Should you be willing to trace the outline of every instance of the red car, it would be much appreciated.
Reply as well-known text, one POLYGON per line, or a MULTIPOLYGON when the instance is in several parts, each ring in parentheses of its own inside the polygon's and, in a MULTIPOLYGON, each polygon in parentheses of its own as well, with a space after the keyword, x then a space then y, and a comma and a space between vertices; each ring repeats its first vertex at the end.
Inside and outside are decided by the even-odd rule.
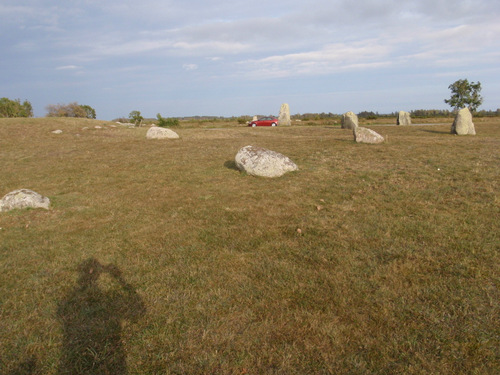
POLYGON ((260 126, 277 126, 278 124, 278 119, 274 117, 263 117, 259 119, 258 120, 252 121, 247 125, 253 127, 260 126))

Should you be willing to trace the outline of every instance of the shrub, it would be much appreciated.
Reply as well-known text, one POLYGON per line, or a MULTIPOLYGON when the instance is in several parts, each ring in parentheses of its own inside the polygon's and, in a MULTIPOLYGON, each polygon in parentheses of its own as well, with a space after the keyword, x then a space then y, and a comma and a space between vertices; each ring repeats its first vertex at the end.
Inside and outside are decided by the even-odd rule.
POLYGON ((358 113, 357 117, 358 116, 360 118, 364 118, 370 120, 374 120, 378 118, 378 113, 375 113, 371 111, 365 111, 358 113))
POLYGON ((87 105, 80 105, 75 102, 67 104, 51 104, 46 107, 47 112, 46 117, 66 117, 85 118, 96 119, 96 114, 95 109, 87 105))
POLYGON ((157 126, 162 127, 172 127, 179 126, 179 120, 175 118, 163 118, 159 112, 157 115, 157 126))
POLYGON ((129 119, 124 117, 118 117, 120 118, 116 118, 112 120, 113 122, 128 123, 129 121, 129 119))
POLYGON ((26 100, 21 104, 20 99, 11 100, 5 97, 0 99, 0 117, 33 117, 33 111, 32 106, 30 102, 26 100))
POLYGON ((96 113, 95 109, 94 109, 88 105, 81 105, 81 108, 85 110, 86 114, 87 114, 86 117, 92 119, 96 119, 96 113))

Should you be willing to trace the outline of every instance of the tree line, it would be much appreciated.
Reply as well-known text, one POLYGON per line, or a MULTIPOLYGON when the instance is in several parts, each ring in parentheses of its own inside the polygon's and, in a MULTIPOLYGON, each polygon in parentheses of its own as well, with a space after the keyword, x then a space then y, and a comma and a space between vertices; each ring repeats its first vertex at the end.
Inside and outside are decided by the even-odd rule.
POLYGON ((26 100, 22 103, 21 103, 20 99, 11 100, 5 97, 0 98, 0 118, 21 117, 33 117, 33 110, 32 106, 30 102, 26 100))
MULTIPOLYGON (((47 112, 46 117, 68 117, 83 118, 96 119, 96 113, 95 109, 88 105, 81 105, 75 102, 67 104, 51 104, 46 107, 47 112)), ((33 111, 32 104, 27 100, 21 103, 21 99, 11 99, 4 97, 0 99, 0 118, 31 117, 33 117, 33 111)))
MULTIPOLYGON (((481 89, 481 83, 470 82, 466 79, 460 79, 448 86, 451 91, 451 95, 449 99, 445 99, 444 102, 451 106, 455 112, 462 108, 467 107, 475 116, 500 116, 500 109, 493 111, 477 111, 478 107, 482 104, 484 98, 480 95, 481 89)), ((96 113, 95 109, 88 105, 81 105, 74 102, 67 104, 51 104, 46 107, 47 111, 46 117, 71 117, 96 119, 96 113)), ((22 104, 20 99, 11 100, 5 97, 0 99, 0 117, 33 117, 33 109, 31 103, 26 99, 22 104)), ((430 110, 420 109, 410 111, 411 116, 416 117, 447 117, 454 114, 448 110, 430 110)), ((303 114, 296 114, 291 117, 295 119, 324 119, 338 117, 335 113, 323 113, 316 114, 311 113, 303 114)), ((397 112, 389 114, 382 115, 377 112, 367 111, 363 111, 358 114, 359 118, 375 119, 379 117, 397 116, 397 112)), ((164 118, 158 112, 157 117, 159 126, 174 126, 178 124, 178 120, 164 118)), ((134 110, 129 115, 129 120, 137 126, 141 125, 144 119, 139 111, 134 110)))
POLYGON ((46 107, 47 112, 46 117, 68 117, 83 118, 96 119, 96 113, 95 109, 88 105, 81 105, 75 102, 67 104, 51 104, 46 107))

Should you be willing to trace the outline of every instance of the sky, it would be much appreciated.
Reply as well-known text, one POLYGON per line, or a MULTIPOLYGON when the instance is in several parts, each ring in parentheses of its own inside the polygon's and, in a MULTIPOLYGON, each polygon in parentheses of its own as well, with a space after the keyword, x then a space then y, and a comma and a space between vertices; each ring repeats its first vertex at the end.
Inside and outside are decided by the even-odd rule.
POLYGON ((138 110, 145 117, 155 117, 158 112, 164 117, 203 116, 277 115, 282 103, 289 103, 291 113, 336 113, 370 111, 384 113, 422 109, 452 109, 443 101, 451 96, 448 86, 460 78, 481 83, 484 101, 480 109, 495 110, 500 107, 500 1, 494 0, 222 0, 0 0, 0 97, 31 101, 36 117, 46 116, 46 105, 77 102, 95 108, 98 119, 109 120, 128 116, 131 111, 138 110))

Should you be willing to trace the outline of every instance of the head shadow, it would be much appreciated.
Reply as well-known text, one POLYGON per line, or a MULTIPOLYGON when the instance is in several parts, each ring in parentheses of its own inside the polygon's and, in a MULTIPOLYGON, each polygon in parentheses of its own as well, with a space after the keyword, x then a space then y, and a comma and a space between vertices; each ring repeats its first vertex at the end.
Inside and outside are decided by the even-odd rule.
POLYGON ((134 322, 144 315, 146 310, 143 301, 132 286, 125 281, 119 268, 113 264, 103 265, 94 258, 90 258, 78 264, 78 279, 76 284, 58 304, 57 315, 63 330, 63 342, 58 374, 127 374, 126 356, 122 340, 122 324, 125 319, 134 322), (105 274, 107 281, 99 282, 105 274))

